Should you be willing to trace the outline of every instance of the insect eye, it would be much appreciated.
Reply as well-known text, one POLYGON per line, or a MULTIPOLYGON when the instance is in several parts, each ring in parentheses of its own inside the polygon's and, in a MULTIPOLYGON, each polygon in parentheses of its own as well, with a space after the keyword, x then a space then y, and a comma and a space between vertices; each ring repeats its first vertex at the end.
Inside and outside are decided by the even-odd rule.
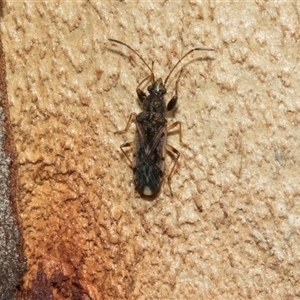
POLYGON ((160 92, 163 96, 166 92, 166 88, 162 85, 160 88, 160 92))
POLYGON ((148 92, 151 93, 154 91, 153 84, 151 84, 151 85, 147 87, 148 92))

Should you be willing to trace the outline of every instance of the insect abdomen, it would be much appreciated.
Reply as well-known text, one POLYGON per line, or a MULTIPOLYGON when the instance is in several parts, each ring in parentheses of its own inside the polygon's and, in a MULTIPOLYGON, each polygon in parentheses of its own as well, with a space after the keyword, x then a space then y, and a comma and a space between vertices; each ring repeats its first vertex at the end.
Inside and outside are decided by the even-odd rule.
MULTIPOLYGON (((136 128, 137 126, 135 141, 133 167, 134 179, 137 190, 142 194, 146 196, 151 196, 156 194, 159 190, 162 182, 164 171, 164 160, 166 149, 167 128, 165 124, 166 123, 165 118, 163 124, 156 126, 156 130, 151 137, 152 130, 151 132, 146 125, 149 118, 139 119, 137 118, 136 128)), ((151 122, 150 125, 154 125, 151 122)), ((154 126, 150 126, 150 128, 154 126)))
POLYGON ((136 186, 139 192, 146 196, 151 196, 157 193, 160 187, 162 181, 163 173, 161 169, 155 166, 152 166, 147 163, 147 161, 142 161, 135 167, 134 172, 134 178, 136 186))

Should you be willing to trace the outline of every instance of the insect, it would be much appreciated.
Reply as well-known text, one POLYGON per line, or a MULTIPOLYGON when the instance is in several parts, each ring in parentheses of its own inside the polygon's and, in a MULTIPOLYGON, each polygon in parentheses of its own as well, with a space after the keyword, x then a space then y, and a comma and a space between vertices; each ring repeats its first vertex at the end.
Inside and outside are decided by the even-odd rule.
POLYGON ((127 132, 132 123, 136 124, 135 140, 132 142, 126 142, 121 145, 120 148, 132 166, 135 185, 139 193, 146 196, 153 196, 159 192, 164 176, 164 164, 166 151, 172 153, 175 157, 173 166, 167 178, 171 194, 172 196, 171 179, 175 171, 180 155, 179 151, 167 143, 167 135, 168 131, 178 126, 180 143, 183 144, 181 134, 181 123, 177 121, 167 126, 167 121, 165 117, 166 112, 174 109, 177 103, 178 95, 178 82, 180 75, 177 78, 175 86, 175 94, 165 106, 164 97, 167 91, 165 86, 171 75, 180 62, 188 55, 197 50, 214 51, 214 49, 201 47, 193 48, 180 58, 173 67, 164 81, 160 78, 156 80, 153 71, 153 61, 151 68, 137 51, 128 45, 120 41, 113 39, 109 39, 109 41, 123 45, 135 53, 149 70, 150 74, 139 83, 136 89, 137 95, 142 105, 142 112, 138 114, 134 113, 131 114, 124 130, 115 132, 121 134, 127 132), (147 89, 149 94, 148 95, 139 88, 146 80, 150 80, 151 82, 147 89), (131 161, 124 149, 128 147, 133 147, 133 160, 131 161))

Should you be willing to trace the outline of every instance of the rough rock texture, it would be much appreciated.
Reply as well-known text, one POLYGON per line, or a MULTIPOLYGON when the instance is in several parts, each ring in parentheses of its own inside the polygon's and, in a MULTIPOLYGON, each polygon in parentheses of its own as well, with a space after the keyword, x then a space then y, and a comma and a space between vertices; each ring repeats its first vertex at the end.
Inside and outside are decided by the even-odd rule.
MULTIPOLYGON (((300 3, 264 1, 242 3, 187 1, 150 2, 146 1, 89 2, 6 3, 3 10, 2 32, 7 64, 8 91, 14 139, 17 147, 20 185, 20 215, 22 220, 28 268, 22 288, 24 298, 34 299, 40 295, 56 299, 259 299, 294 298, 300 295, 300 184, 300 114, 299 63, 300 3), (124 47, 108 42, 108 38, 120 39, 137 49, 149 64, 154 61, 155 74, 164 78, 179 58, 193 47, 206 45, 215 49, 215 53, 197 52, 185 59, 179 85, 178 106, 170 121, 182 121, 183 140, 189 147, 181 146, 175 133, 170 136, 169 142, 183 154, 172 182, 174 197, 170 197, 168 186, 164 185, 160 194, 150 202, 143 199, 134 191, 131 171, 118 146, 123 142, 132 140, 133 125, 128 135, 114 135, 115 130, 124 128, 130 113, 140 111, 135 91, 138 82, 147 75, 147 69, 134 54, 124 47)), ((179 67, 168 83, 168 99, 172 97, 179 67)), ((170 172, 172 160, 168 157, 166 164, 170 172)))
POLYGON ((16 299, 16 294, 26 267, 26 262, 23 255, 22 242, 17 212, 18 187, 17 180, 17 166, 15 162, 15 148, 12 134, 11 133, 11 126, 9 116, 8 100, 6 86, 6 76, 5 59, 3 51, 1 39, 0 40, 0 300, 12 300, 16 299))

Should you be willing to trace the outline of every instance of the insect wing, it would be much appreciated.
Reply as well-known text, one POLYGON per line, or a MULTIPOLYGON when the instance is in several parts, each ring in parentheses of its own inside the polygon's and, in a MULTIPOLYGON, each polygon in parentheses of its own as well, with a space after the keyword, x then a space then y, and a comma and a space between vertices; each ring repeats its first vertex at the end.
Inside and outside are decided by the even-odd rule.
POLYGON ((137 128, 135 140, 133 163, 134 180, 137 188, 139 192, 147 196, 151 196, 157 193, 159 189, 162 182, 164 170, 164 163, 166 148, 167 129, 166 125, 161 126, 155 135, 152 140, 146 141, 145 134, 143 128, 140 123, 136 123, 137 128))

